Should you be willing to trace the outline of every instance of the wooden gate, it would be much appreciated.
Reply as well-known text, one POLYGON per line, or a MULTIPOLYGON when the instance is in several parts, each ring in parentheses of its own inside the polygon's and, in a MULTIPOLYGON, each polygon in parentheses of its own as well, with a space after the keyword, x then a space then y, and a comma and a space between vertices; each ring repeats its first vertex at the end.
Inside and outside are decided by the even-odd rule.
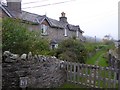
POLYGON ((102 67, 94 65, 90 65, 77 63, 69 62, 65 61, 66 70, 67 74, 67 81, 70 82, 77 84, 85 85, 85 86, 97 88, 119 88, 120 90, 120 70, 116 69, 118 68, 106 67, 102 67))

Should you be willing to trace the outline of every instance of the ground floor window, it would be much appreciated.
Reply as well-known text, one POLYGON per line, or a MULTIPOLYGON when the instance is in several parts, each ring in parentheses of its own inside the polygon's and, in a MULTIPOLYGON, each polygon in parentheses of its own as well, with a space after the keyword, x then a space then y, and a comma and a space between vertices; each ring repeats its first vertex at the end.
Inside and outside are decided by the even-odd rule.
POLYGON ((52 44, 51 47, 51 49, 55 49, 58 48, 58 44, 52 44))

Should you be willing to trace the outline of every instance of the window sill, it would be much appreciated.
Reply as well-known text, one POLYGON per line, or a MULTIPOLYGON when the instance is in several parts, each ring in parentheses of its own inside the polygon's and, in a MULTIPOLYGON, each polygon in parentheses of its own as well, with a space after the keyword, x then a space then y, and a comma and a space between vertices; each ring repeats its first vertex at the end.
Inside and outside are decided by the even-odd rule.
POLYGON ((67 37, 67 35, 64 35, 64 37, 67 37))
POLYGON ((40 34, 43 36, 48 36, 48 34, 44 33, 40 34))

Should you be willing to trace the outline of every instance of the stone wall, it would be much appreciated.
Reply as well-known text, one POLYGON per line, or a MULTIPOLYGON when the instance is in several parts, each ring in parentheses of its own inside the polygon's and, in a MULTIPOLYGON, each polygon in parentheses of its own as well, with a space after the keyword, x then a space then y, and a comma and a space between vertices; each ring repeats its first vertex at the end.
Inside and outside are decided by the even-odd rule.
POLYGON ((24 87, 31 88, 52 88, 57 87, 64 83, 66 80, 66 76, 65 67, 60 67, 64 65, 61 64, 64 64, 63 61, 59 60, 54 57, 47 57, 40 55, 35 55, 28 59, 28 55, 26 59, 21 59, 20 56, 15 59, 12 59, 11 56, 3 56, 2 69, 2 88, 26 88, 24 87))

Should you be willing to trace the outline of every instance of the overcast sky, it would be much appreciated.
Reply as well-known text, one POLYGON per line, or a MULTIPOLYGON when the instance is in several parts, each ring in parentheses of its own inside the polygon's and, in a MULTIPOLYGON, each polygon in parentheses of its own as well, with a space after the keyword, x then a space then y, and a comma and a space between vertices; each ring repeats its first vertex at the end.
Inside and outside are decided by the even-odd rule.
MULTIPOLYGON (((24 11, 26 11, 42 15, 46 15, 45 14, 49 17, 54 19, 59 20, 60 15, 61 17, 61 12, 65 12, 66 14, 67 19, 69 23, 75 25, 79 25, 80 27, 84 32, 83 36, 84 35, 93 36, 93 37, 95 36, 99 38, 103 38, 104 36, 109 34, 110 35, 115 39, 118 39, 118 3, 120 0, 26 0, 22 0, 22 7, 24 11), (56 3, 63 2, 65 1, 65 3, 50 5, 46 6, 42 6, 43 5, 56 3), (39 7, 34 7, 36 6, 41 6, 39 7), (66 2, 69 1, 71 2, 66 2), (32 3, 29 3, 30 2, 32 3), (30 8, 27 8, 28 7, 30 8)), ((4 1, 6 0, 2 0, 4 1)))

